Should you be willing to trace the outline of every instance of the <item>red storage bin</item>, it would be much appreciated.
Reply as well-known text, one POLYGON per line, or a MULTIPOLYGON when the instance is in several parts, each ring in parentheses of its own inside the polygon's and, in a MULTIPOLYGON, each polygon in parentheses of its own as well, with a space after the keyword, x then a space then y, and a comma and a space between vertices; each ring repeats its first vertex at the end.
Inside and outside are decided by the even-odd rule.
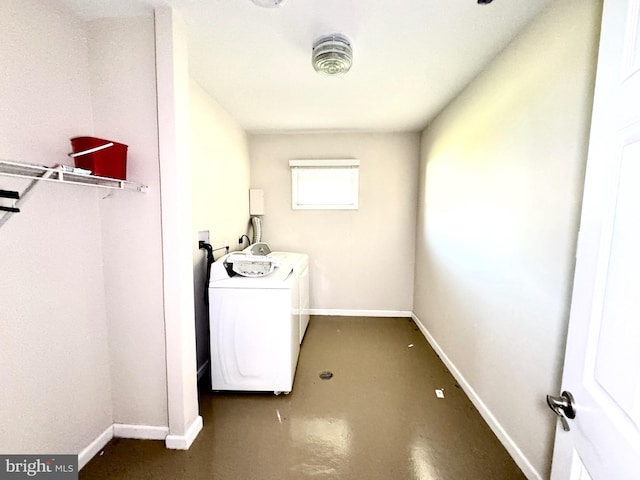
POLYGON ((70 139, 73 152, 70 156, 74 159, 75 165, 77 167, 89 170, 96 176, 100 176, 119 179, 126 180, 127 145, 103 139, 92 137, 78 137, 70 139))

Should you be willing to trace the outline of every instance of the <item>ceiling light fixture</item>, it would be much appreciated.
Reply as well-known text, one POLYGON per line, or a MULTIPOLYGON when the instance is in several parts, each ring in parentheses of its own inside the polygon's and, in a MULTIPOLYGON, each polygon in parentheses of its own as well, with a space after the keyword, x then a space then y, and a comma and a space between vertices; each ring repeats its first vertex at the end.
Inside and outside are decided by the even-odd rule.
POLYGON ((332 34, 321 37, 314 43, 312 51, 312 62, 314 69, 318 72, 330 75, 336 75, 348 72, 352 64, 353 54, 351 45, 348 39, 342 34, 332 34))
POLYGON ((284 3, 285 0, 252 0, 253 3, 259 6, 269 8, 275 7, 279 6, 284 3))

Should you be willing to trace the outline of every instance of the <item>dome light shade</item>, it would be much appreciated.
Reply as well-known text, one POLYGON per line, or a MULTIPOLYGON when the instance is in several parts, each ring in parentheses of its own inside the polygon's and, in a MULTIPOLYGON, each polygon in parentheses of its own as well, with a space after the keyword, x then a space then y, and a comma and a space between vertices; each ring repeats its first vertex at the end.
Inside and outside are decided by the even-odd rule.
POLYGON ((269 8, 276 7, 282 4, 286 0, 252 0, 253 3, 259 6, 269 8))
POLYGON ((343 34, 332 34, 321 37, 314 43, 312 51, 312 63, 316 71, 324 74, 333 75, 344 74, 351 68, 353 57, 352 47, 348 39, 343 34))

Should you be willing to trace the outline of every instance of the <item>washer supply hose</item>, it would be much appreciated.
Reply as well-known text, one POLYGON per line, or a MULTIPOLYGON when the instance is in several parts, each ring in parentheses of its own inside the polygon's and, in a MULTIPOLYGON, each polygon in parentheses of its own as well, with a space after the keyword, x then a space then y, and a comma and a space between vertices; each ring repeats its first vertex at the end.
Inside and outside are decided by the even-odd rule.
POLYGON ((213 251, 224 250, 229 254, 229 246, 213 249, 212 245, 206 242, 201 240, 198 244, 200 249, 206 250, 207 254, 207 259, 206 274, 204 284, 204 301, 207 308, 209 304, 209 300, 208 289, 210 280, 211 268, 212 265, 215 261, 213 251))
POLYGON ((205 249, 207 253, 207 260, 206 273, 204 285, 204 301, 207 308, 209 304, 209 299, 208 290, 210 278, 211 266, 214 262, 213 248, 212 245, 203 241, 199 241, 199 249, 205 249))

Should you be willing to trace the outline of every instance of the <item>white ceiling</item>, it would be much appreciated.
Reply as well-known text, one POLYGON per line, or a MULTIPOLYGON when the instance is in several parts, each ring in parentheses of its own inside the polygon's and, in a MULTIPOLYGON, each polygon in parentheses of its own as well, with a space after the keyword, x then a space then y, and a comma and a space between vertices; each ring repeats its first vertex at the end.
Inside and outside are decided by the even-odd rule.
POLYGON ((62 0, 85 19, 136 14, 162 4, 173 6, 182 18, 189 32, 189 60, 192 77, 249 132, 341 130, 377 131, 418 131, 502 50, 524 26, 552 0, 494 0, 490 5, 479 5, 472 0, 287 0, 278 8, 262 8, 246 0, 68 0, 62 0), (311 65, 311 50, 314 40, 323 35, 337 32, 345 34, 352 42, 354 54, 353 68, 344 76, 330 77, 316 73, 311 65))

